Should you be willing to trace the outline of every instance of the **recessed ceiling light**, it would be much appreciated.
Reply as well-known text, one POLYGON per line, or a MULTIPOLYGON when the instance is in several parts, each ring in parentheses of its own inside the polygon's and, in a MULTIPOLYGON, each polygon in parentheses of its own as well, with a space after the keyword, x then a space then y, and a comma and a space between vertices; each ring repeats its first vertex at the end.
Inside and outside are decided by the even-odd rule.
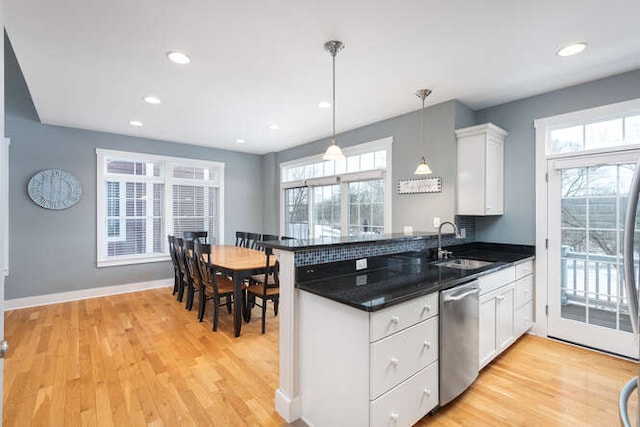
POLYGON ((241 144, 245 143, 245 140, 243 139, 236 139, 236 141, 235 142, 239 144, 241 144))
POLYGON ((577 43, 571 44, 559 49, 556 53, 558 56, 565 57, 575 55, 583 51, 587 48, 587 43, 581 42, 577 43))
POLYGON ((175 63, 184 65, 190 63, 190 58, 186 54, 177 51, 167 52, 167 56, 171 61, 175 63))
POLYGON ((323 109, 327 109, 331 107, 331 103, 327 101, 322 101, 317 104, 318 107, 323 109))
POLYGON ((160 104, 161 102, 161 100, 157 97, 152 95, 148 95, 143 98, 144 101, 150 104, 160 104))
POLYGON ((276 124, 269 124, 268 127, 271 130, 278 130, 281 128, 276 124))
POLYGON ((140 127, 144 125, 143 124, 141 121, 136 120, 132 120, 128 122, 130 123, 129 124, 136 127, 140 127))

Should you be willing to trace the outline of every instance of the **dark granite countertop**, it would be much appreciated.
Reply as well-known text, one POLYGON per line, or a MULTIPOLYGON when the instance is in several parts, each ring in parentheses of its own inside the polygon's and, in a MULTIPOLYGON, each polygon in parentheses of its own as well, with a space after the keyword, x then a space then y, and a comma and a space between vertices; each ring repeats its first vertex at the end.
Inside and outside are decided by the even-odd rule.
POLYGON ((409 252, 368 258, 368 269, 356 272, 354 260, 296 268, 296 286, 300 289, 364 311, 374 311, 434 292, 450 288, 469 281, 488 273, 496 271, 513 263, 534 257, 535 251, 534 246, 496 244, 490 243, 470 243, 447 247, 454 252, 453 258, 469 258, 493 262, 491 264, 477 269, 465 270, 434 265, 433 258, 433 251, 417 252, 409 252))
POLYGON ((396 233, 390 234, 377 234, 353 236, 346 236, 329 238, 305 239, 294 239, 278 241, 269 241, 262 243, 266 246, 282 250, 293 251, 312 249, 338 245, 345 245, 363 243, 416 240, 420 240, 426 237, 435 237, 439 233, 423 232, 415 232, 411 234, 396 233))

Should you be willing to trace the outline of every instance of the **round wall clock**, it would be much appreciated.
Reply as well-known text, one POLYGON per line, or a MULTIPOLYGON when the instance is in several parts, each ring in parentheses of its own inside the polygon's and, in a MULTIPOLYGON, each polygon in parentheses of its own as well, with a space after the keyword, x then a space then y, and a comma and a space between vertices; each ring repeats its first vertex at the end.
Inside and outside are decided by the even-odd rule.
POLYGON ((82 195, 82 187, 78 179, 72 173, 59 169, 47 169, 36 173, 30 180, 28 184, 28 193, 33 202, 44 208, 51 209, 65 209, 71 207, 79 201, 82 195))

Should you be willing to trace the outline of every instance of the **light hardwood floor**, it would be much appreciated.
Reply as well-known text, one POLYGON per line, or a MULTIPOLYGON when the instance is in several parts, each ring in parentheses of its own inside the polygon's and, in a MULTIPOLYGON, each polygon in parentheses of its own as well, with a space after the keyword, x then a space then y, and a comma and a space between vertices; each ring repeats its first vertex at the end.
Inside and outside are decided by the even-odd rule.
MULTIPOLYGON (((269 309, 266 335, 260 335, 259 310, 255 308, 251 324, 244 324, 240 338, 233 338, 232 316, 222 310, 219 332, 211 332, 211 306, 205 322, 197 322, 195 311, 189 313, 172 297, 169 288, 5 312, 6 336, 12 346, 5 363, 4 400, 4 426, 146 426, 271 426, 286 425, 274 410, 274 392, 278 382, 277 319, 269 309)), ((474 385, 453 403, 420 421, 417 425, 442 426, 618 426, 617 399, 619 390, 628 379, 636 374, 636 365, 630 362, 536 337, 526 336, 484 370, 474 385)))

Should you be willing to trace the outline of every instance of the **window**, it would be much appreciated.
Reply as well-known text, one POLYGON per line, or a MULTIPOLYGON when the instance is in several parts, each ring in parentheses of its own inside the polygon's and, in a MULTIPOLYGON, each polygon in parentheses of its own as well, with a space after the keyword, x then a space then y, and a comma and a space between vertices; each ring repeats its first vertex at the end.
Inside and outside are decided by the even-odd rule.
POLYGON ((382 234, 391 228, 391 175, 390 170, 392 138, 387 138, 344 149, 346 159, 339 161, 325 161, 319 156, 293 161, 281 165, 281 182, 283 206, 281 218, 282 234, 300 239, 337 237, 346 235, 355 236, 382 234))
POLYGON ((223 226, 221 204, 222 198, 224 163, 103 150, 97 150, 98 209, 97 214, 98 267, 168 260, 166 234, 182 235, 185 230, 206 230, 212 243, 222 241, 223 226))
POLYGON ((546 154, 550 156, 556 156, 589 151, 599 151, 624 148, 633 145, 640 144, 640 105, 636 100, 574 113, 569 113, 548 118, 536 120, 538 127, 545 126, 546 136, 546 154))

